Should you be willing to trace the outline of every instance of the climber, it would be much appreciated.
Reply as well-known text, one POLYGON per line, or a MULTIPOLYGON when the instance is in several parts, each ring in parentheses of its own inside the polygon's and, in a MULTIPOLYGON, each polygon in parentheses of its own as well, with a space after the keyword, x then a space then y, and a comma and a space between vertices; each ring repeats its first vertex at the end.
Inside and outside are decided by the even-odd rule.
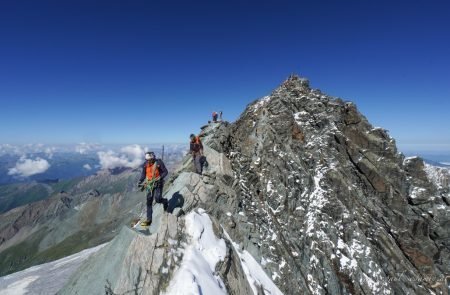
POLYGON ((222 117, 223 113, 221 110, 219 113, 219 121, 222 121, 222 117))
POLYGON ((192 154, 193 160, 195 166, 196 172, 197 173, 201 175, 202 173, 202 159, 204 158, 203 153, 203 146, 199 136, 194 136, 196 135, 192 134, 190 136, 190 153, 192 154))
POLYGON ((163 187, 163 179, 167 176, 168 172, 162 160, 157 158, 153 152, 148 152, 144 155, 146 160, 142 167, 141 176, 138 185, 141 189, 146 189, 147 195, 146 194, 147 204, 146 202, 147 210, 147 219, 141 222, 141 226, 149 226, 152 222, 152 211, 153 198, 155 198, 156 203, 162 203, 163 205, 164 211, 167 211, 168 205, 168 200, 162 197, 163 187))
POLYGON ((218 122, 217 121, 218 116, 217 112, 214 111, 212 114, 212 118, 214 123, 218 122))

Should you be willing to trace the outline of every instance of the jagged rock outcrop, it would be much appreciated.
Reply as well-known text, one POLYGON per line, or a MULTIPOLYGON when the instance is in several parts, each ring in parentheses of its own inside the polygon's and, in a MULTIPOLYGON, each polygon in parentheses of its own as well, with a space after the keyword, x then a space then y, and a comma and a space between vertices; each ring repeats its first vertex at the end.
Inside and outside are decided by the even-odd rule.
POLYGON ((249 104, 239 119, 233 123, 213 123, 203 128, 201 133, 209 165, 203 176, 193 174, 191 160, 187 157, 182 165, 167 184, 166 196, 175 205, 171 215, 163 214, 159 206, 160 221, 153 225, 148 237, 124 228, 111 244, 88 262, 61 293, 70 294, 89 289, 94 293, 120 294, 138 290, 144 294, 155 294, 165 290, 183 260, 170 255, 191 238, 186 232, 185 218, 199 207, 205 209, 216 229, 214 234, 227 243, 227 256, 217 263, 214 275, 223 282, 225 291, 232 294, 265 293, 278 293, 279 289, 286 294, 447 294, 447 279, 450 272, 450 208, 448 202, 448 189, 437 186, 420 159, 407 159, 397 150, 395 142, 384 129, 374 128, 352 103, 333 98, 311 88, 308 80, 293 75, 268 96, 249 104), (249 253, 247 259, 254 259, 279 288, 268 288, 261 280, 251 280, 241 252, 249 253), (169 226, 176 228, 176 234, 170 235, 169 226), (111 255, 116 255, 110 265, 106 262, 111 255), (93 274, 98 274, 98 280, 90 279, 93 274), (155 279, 149 282, 145 274, 155 279))
POLYGON ((227 229, 234 240, 239 240, 256 258, 265 263, 265 269, 285 293, 346 294, 420 294, 445 292, 445 278, 449 273, 449 207, 439 195, 435 186, 425 174, 423 165, 410 164, 397 150, 394 140, 382 128, 373 128, 364 116, 359 113, 354 104, 329 97, 311 88, 306 80, 293 76, 270 95, 252 103, 225 134, 230 134, 231 145, 222 149, 228 151, 236 178, 233 188, 236 193, 235 207, 226 207, 232 215, 215 214, 221 224, 238 224, 227 229), (419 204, 411 201, 422 188, 426 204, 419 204))

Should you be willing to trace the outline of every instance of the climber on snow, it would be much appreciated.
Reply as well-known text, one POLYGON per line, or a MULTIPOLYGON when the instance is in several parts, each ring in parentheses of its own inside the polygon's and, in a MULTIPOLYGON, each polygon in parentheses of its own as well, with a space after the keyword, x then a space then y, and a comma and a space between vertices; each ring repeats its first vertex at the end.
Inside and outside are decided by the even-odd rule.
POLYGON ((165 211, 167 211, 168 205, 168 200, 162 197, 163 187, 163 179, 167 176, 168 172, 162 160, 157 158, 153 152, 148 152, 144 155, 146 160, 142 167, 142 173, 138 185, 143 191, 145 188, 147 195, 146 194, 147 204, 146 202, 147 210, 147 219, 141 222, 141 226, 149 226, 152 221, 152 208, 153 198, 158 203, 162 203, 165 211))
POLYGON ((190 136, 190 152, 193 158, 194 166, 195 164, 196 173, 200 174, 201 176, 202 172, 203 166, 202 160, 204 159, 203 152, 203 146, 199 136, 194 136, 196 135, 192 134, 190 136))

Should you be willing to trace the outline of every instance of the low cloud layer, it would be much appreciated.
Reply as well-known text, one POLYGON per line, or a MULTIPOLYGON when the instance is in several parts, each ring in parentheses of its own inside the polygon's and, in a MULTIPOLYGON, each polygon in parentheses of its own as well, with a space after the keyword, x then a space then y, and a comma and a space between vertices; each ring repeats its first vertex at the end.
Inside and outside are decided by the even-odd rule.
POLYGON ((75 146, 75 151, 81 154, 85 154, 99 149, 102 147, 98 144, 92 143, 86 143, 82 142, 84 143, 79 143, 79 144, 75 146))
POLYGON ((144 157, 145 149, 138 145, 129 145, 121 148, 119 152, 115 152, 110 150, 106 152, 102 151, 97 153, 99 158, 101 169, 111 169, 121 167, 125 167, 136 168, 144 162, 144 157))
POLYGON ((23 177, 28 177, 37 174, 43 173, 49 169, 50 165, 47 160, 38 157, 38 158, 34 159, 30 159, 23 156, 17 162, 15 166, 15 167, 9 169, 8 174, 11 175, 15 175, 23 177))
POLYGON ((87 170, 92 170, 92 168, 89 164, 85 164, 84 166, 83 164, 83 168, 87 170))

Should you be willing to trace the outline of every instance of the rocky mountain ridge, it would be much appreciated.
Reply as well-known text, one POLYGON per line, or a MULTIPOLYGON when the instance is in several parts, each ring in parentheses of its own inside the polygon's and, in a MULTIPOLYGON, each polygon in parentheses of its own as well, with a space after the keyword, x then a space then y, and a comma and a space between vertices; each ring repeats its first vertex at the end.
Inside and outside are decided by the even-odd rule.
POLYGON ((160 205, 155 205, 154 222, 150 228, 150 235, 144 235, 126 227, 107 245, 89 258, 59 293, 64 294, 124 294, 128 293, 149 294, 206 294, 213 289, 215 293, 252 294, 448 294, 448 277, 450 273, 450 214, 448 185, 441 179, 438 184, 421 159, 404 157, 396 148, 395 140, 382 128, 374 128, 352 103, 328 96, 310 87, 309 81, 292 75, 269 95, 248 105, 238 120, 231 124, 225 122, 213 123, 202 128, 201 136, 209 166, 202 177, 194 173, 190 157, 186 157, 183 163, 166 184, 166 194, 172 209, 166 214, 160 205))
POLYGON ((447 292, 446 279, 449 273, 449 208, 445 200, 449 191, 438 190, 423 171, 423 160, 408 161, 398 152, 394 140, 382 128, 373 128, 364 116, 359 113, 353 103, 332 98, 310 88, 307 80, 292 76, 270 95, 249 105, 237 122, 231 126, 229 152, 239 183, 237 190, 241 206, 236 210, 246 213, 245 224, 259 224, 259 227, 250 226, 250 238, 238 230, 248 249, 256 257, 271 261, 265 267, 283 291, 306 289, 315 294, 418 294, 447 292), (419 204, 414 201, 415 191, 422 191, 423 201, 419 204))

